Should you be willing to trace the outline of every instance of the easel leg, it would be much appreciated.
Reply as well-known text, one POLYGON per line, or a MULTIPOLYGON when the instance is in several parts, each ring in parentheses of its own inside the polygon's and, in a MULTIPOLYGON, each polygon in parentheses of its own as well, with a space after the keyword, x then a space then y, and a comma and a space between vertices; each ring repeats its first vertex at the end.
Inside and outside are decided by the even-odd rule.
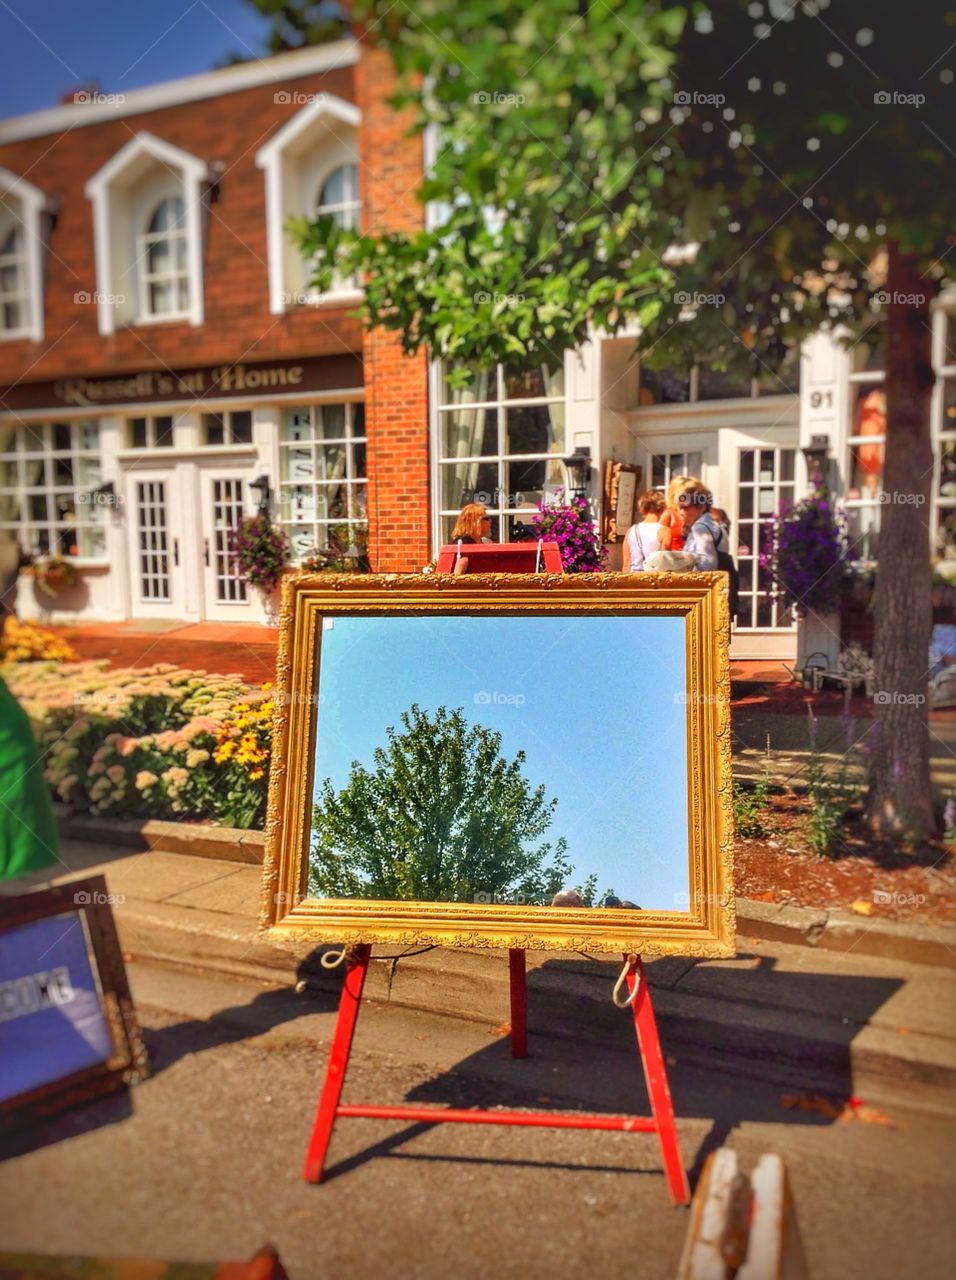
POLYGON ((511 1017, 511 1042, 512 1058, 523 1059, 527 1057, 527 1007, 526 984, 526 952, 522 949, 510 949, 509 954, 511 1017))
POLYGON ((686 1173, 681 1159, 667 1074, 661 1050, 655 1018, 642 963, 639 957, 632 965, 627 975, 628 992, 633 992, 636 981, 641 986, 632 1006, 636 1034, 653 1115, 656 1122, 669 1189, 675 1204, 686 1205, 691 1201, 686 1173))
POLYGON ((371 945, 359 945, 354 948, 352 957, 348 960, 335 1030, 329 1056, 325 1079, 307 1152, 303 1175, 306 1182, 317 1183, 321 1181, 326 1156, 342 1091, 371 951, 371 945))

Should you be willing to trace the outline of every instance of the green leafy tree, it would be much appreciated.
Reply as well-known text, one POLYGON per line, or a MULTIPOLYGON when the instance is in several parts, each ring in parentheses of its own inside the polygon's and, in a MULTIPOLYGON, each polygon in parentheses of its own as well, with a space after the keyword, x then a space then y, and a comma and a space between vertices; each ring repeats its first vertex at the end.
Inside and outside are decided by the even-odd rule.
POLYGON ((825 325, 885 348, 888 418, 883 489, 892 497, 884 508, 876 605, 876 665, 882 690, 868 801, 870 819, 882 831, 928 831, 934 824, 928 761, 926 673, 931 614, 927 519, 933 463, 928 419, 932 384, 929 308, 956 237, 956 187, 952 172, 953 43, 956 19, 952 5, 930 5, 915 14, 892 0, 727 0, 719 6, 651 0, 422 0, 415 4, 357 0, 355 12, 391 53, 403 77, 402 101, 416 105, 419 126, 436 125, 442 142, 419 197, 444 213, 440 225, 414 233, 367 234, 334 227, 330 218, 294 225, 304 251, 324 254, 315 283, 328 288, 333 271, 365 275, 364 322, 399 332, 407 352, 424 347, 450 361, 452 382, 493 363, 559 365, 564 352, 600 330, 611 334, 639 323, 641 359, 658 367, 690 364, 774 376, 789 345, 825 325))
POLYGON ((415 704, 401 716, 401 730, 389 727, 386 746, 375 749, 371 770, 353 761, 348 782, 338 793, 327 778, 314 809, 309 891, 326 896, 460 902, 508 898, 528 904, 546 904, 568 881, 571 867, 565 856, 566 840, 537 843, 551 824, 558 800, 546 800, 544 786, 533 787, 523 775, 525 756, 520 750, 510 762, 501 755, 501 735, 479 725, 468 725, 460 708, 450 713, 442 706, 431 716, 415 704))

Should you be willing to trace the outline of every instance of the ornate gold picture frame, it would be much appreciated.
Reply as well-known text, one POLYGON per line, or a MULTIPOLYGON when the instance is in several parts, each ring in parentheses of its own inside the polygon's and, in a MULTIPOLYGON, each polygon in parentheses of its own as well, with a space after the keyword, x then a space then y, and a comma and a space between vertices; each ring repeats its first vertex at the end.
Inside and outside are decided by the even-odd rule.
MULTIPOLYGON (((478 948, 515 948, 719 957, 734 954, 733 838, 727 584, 723 573, 602 575, 290 575, 283 585, 261 922, 275 940, 298 938, 312 942, 417 944, 478 948), (634 741, 609 741, 595 784, 606 795, 634 758, 643 761, 637 773, 652 784, 668 775, 686 780, 686 810, 675 815, 687 839, 669 843, 660 859, 673 861, 674 908, 618 906, 614 896, 586 906, 493 901, 480 892, 474 901, 426 901, 307 894, 318 735, 333 736, 326 710, 331 691, 320 687, 323 636, 336 626, 357 628, 352 619, 418 619, 429 634, 469 618, 542 620, 539 629, 554 625, 554 648, 560 656, 568 629, 559 630, 560 619, 605 619, 627 642, 598 648, 575 677, 594 692, 612 690, 614 703, 633 713, 634 741), (628 678, 646 644, 642 629, 653 639, 660 633, 639 619, 678 619, 667 635, 683 636, 670 655, 670 668, 684 677, 666 695, 683 738, 678 747, 663 754, 640 726, 641 707, 652 697, 651 681, 628 678)), ((356 718, 367 718, 370 671, 357 659, 353 671, 340 661, 326 680, 335 679, 335 699, 347 709, 354 690, 356 718)), ((556 749, 574 753, 575 745, 560 722, 555 726, 556 749)), ((646 823, 660 825, 668 815, 647 806, 646 823)), ((578 823, 578 846, 587 843, 587 823, 578 823)), ((589 622, 579 629, 586 636, 604 635, 589 622)), ((554 690, 556 708, 562 704, 560 678, 554 690)), ((504 638, 508 628, 496 623, 495 638, 504 638)), ((491 695, 479 693, 474 702, 489 702, 491 695)))

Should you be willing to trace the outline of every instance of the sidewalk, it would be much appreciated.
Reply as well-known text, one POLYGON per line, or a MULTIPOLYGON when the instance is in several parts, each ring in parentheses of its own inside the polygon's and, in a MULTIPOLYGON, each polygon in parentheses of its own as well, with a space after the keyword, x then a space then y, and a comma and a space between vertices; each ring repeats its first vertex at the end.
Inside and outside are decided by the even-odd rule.
MULTIPOLYGON (((956 973, 950 968, 863 954, 855 941, 839 951, 769 940, 753 942, 745 924, 738 939, 739 955, 734 960, 697 962, 681 958, 660 959, 647 964, 665 1051, 684 1061, 716 1066, 738 1075, 835 1098, 861 1097, 869 1102, 906 1096, 907 1104, 956 1111, 956 973)), ((66 842, 62 856, 71 869, 54 878, 64 882, 80 874, 103 873, 117 901, 116 914, 124 953, 141 966, 255 979, 279 987, 304 979, 312 989, 335 996, 342 975, 326 973, 317 963, 318 947, 281 948, 262 939, 257 930, 260 868, 155 850, 146 855, 121 849, 105 857, 102 845, 66 842)), ((437 1017, 500 1028, 508 1016, 508 955, 436 949, 394 964, 374 963, 366 990, 373 1005, 424 1010, 437 1017)), ((565 953, 528 953, 531 1031, 561 1041, 587 1040, 613 1052, 621 1047, 621 1017, 609 999, 619 963, 565 953)), ((37 874, 3 891, 22 891, 44 880, 37 874)), ((389 957, 398 948, 380 948, 389 957)))

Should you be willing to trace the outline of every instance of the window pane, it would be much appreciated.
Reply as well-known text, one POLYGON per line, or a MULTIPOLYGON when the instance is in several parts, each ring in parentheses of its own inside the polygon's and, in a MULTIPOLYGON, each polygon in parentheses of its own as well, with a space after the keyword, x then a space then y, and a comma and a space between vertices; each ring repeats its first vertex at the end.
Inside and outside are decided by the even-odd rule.
POLYGON ((145 448, 147 445, 147 420, 144 418, 137 418, 129 421, 128 425, 129 441, 131 447, 136 448, 145 448))
POLYGON ((462 388, 454 388, 447 382, 447 373, 459 365, 455 361, 443 367, 442 397, 441 404, 457 406, 497 400, 497 370, 484 370, 476 373, 471 383, 462 388))
POLYGON ((36 425, 24 424, 22 428, 23 448, 25 452, 38 452, 45 449, 46 433, 43 425, 36 425))
POLYGON ((289 441, 302 441, 311 440, 312 436, 311 421, 311 413, 308 407, 285 410, 282 423, 282 439, 289 441))
POLYGON ((781 364, 775 368, 761 368, 757 376, 758 392, 760 396, 771 395, 794 394, 799 393, 801 365, 799 344, 789 348, 781 364))
POLYGON ((739 493, 739 519, 748 519, 752 517, 754 513, 754 490, 751 488, 742 488, 739 493))
POLYGON ((937 526, 935 533, 935 555, 949 560, 956 559, 956 507, 940 507, 938 511, 937 526))
POLYGON ((947 499, 956 499, 956 437, 950 437, 940 440, 940 455, 938 496, 947 499))
POLYGON ((352 432, 353 437, 358 436, 360 437, 365 435, 365 411, 363 402, 359 402, 351 405, 352 432))
POLYGON ((365 478, 367 474, 367 445, 363 442, 354 445, 352 454, 353 462, 352 474, 354 478, 365 478))
POLYGON ((758 477, 761 482, 768 482, 773 481, 775 474, 775 456, 773 450, 760 450, 759 471, 758 477))
POLYGON ((53 441, 53 448, 58 451, 69 451, 71 447, 72 441, 70 425, 65 423, 57 423, 52 425, 53 441))
POLYGON ((780 452, 780 477, 782 481, 787 482, 794 481, 795 449, 782 449, 780 452))
POLYGON ((299 480, 312 478, 314 472, 311 448, 292 448, 280 449, 281 469, 281 478, 285 480, 299 480))
POLYGON ((14 331, 24 326, 24 317, 21 305, 17 302, 5 301, 2 306, 2 312, 0 312, 0 319, 2 319, 2 326, 5 330, 14 331))
POLYGON ((286 520, 300 523, 313 520, 315 513, 315 493, 312 486, 301 486, 287 487, 283 486, 280 499, 283 509, 283 515, 286 520))
POLYGON ((505 371, 504 378, 504 394, 506 399, 522 399, 552 397, 564 397, 564 379, 563 366, 553 371, 537 366, 531 369, 519 372, 505 371))
POLYGON ((367 518, 367 487, 363 485, 353 485, 350 490, 350 518, 354 520, 360 520, 364 522, 367 518))
POLYGON ((642 368, 640 375, 640 385, 639 404, 644 405, 688 402, 690 398, 690 379, 670 371, 659 371, 642 368))
POLYGON ((252 443, 252 411, 234 411, 231 416, 231 435, 234 443, 252 443))
POLYGON ((323 480, 338 480, 344 478, 346 474, 346 445, 319 445, 316 451, 316 478, 323 480))
POLYGON ((225 432, 223 419, 221 415, 208 413, 202 416, 203 437, 206 445, 222 445, 225 441, 225 432))
POLYGON ((698 373, 698 388, 697 397, 698 401, 717 400, 732 398, 749 398, 751 394, 751 378, 723 372, 717 372, 700 369, 698 373))
POLYGON ((441 469, 441 508, 447 510, 458 510, 467 504, 476 501, 491 506, 498 506, 498 463, 466 463, 454 465, 444 465, 441 469))
POLYGON ((150 284, 148 288, 148 314, 159 315, 168 313, 173 309, 172 302, 172 289, 169 282, 150 284))
POLYGON ((853 349, 853 366, 855 372, 875 372, 882 371, 885 367, 885 354, 882 327, 874 332, 874 336, 879 339, 874 346, 863 341, 858 342, 853 349))
POLYGON ((54 460, 54 484, 58 486, 63 485, 69 485, 73 483, 73 468, 71 459, 68 457, 56 457, 54 460))
POLYGON ((170 416, 161 416, 154 419, 155 441, 156 447, 173 447, 173 418, 170 416))
POLYGON ((741 450, 739 454, 739 480, 743 483, 748 483, 754 481, 754 469, 755 451, 751 450, 741 450))
POLYGON ((849 555, 851 559, 873 560, 877 558, 878 550, 878 537, 880 518, 880 505, 868 506, 847 508, 849 555))
POLYGON ((876 498, 881 490, 884 455, 884 446, 882 442, 866 443, 850 446, 850 482, 846 495, 847 499, 876 498))
POLYGON ((312 523, 303 525, 287 525, 286 529, 290 539, 292 554, 295 559, 302 559, 312 551, 315 545, 315 532, 312 523))
POLYGON ((493 409, 460 409, 440 414, 443 456, 447 458, 495 455, 498 451, 498 426, 497 411, 493 409))
POLYGON ((0 487, 15 487, 18 482, 18 469, 16 459, 4 459, 0 464, 0 487))
POLYGON ((29 516, 31 521, 40 522, 50 520, 51 514, 48 508, 48 497, 44 494, 31 494, 28 499, 29 505, 29 516))
POLYGON ((99 446, 99 424, 96 422, 83 422, 79 424, 79 433, 78 448, 85 450, 96 450, 99 446))
POLYGON ((506 417, 507 432, 506 449, 507 454, 538 453, 558 453, 564 451, 564 404, 555 404, 507 409, 506 417))
POLYGON ((316 432, 319 439, 342 439, 346 437, 346 410, 344 404, 324 405, 316 409, 316 432))
POLYGON ((315 494, 315 503, 316 517, 320 520, 334 520, 346 518, 348 513, 348 488, 344 485, 326 485, 316 485, 315 494))

